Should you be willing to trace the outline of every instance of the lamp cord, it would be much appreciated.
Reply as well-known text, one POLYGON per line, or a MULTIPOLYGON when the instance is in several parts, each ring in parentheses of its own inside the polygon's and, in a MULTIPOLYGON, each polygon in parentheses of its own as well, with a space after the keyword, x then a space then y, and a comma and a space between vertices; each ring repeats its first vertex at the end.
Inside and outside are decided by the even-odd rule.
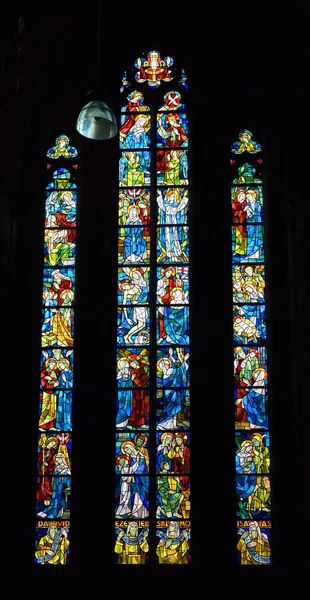
POLYGON ((98 17, 97 38, 97 65, 96 84, 97 88, 100 88, 100 31, 101 11, 101 2, 102 1, 98 0, 98 17))

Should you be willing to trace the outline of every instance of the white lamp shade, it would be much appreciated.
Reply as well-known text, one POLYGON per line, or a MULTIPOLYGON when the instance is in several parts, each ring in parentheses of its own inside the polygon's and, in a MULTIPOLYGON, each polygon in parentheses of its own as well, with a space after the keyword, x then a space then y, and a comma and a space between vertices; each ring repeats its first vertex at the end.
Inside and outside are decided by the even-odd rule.
POLYGON ((83 136, 90 139, 99 140, 106 140, 112 138, 117 134, 118 130, 116 119, 114 114, 107 104, 99 100, 93 100, 85 105, 79 114, 76 125, 77 131, 83 136))

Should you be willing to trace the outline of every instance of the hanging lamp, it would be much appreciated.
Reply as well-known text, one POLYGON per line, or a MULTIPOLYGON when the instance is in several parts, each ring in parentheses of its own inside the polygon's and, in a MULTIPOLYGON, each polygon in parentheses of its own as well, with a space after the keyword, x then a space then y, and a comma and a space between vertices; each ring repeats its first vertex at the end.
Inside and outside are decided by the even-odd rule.
POLYGON ((82 109, 78 117, 76 124, 77 131, 83 136, 89 139, 98 140, 106 140, 112 138, 117 134, 118 130, 116 118, 113 111, 104 101, 105 94, 101 87, 100 80, 100 15, 100 0, 98 0, 98 21, 97 44, 97 66, 96 85, 94 89, 90 90, 87 95, 88 102, 82 109))

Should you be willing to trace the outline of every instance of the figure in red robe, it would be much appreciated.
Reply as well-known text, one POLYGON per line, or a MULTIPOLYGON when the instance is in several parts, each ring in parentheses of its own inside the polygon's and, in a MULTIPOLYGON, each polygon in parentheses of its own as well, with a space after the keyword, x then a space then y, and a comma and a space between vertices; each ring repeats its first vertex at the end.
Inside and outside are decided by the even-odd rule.
POLYGON ((135 427, 147 427, 150 409, 149 400, 149 393, 147 389, 135 389, 138 388, 146 388, 149 378, 145 371, 140 359, 137 355, 132 354, 129 358, 130 373, 134 387, 132 399, 132 410, 128 422, 128 426, 135 427))
POLYGON ((56 452, 57 454, 58 441, 56 437, 46 438, 44 433, 39 441, 40 449, 38 456, 38 472, 41 477, 38 478, 38 484, 36 497, 38 501, 44 501, 45 505, 50 502, 52 495, 52 490, 51 477, 53 474, 55 466, 54 459, 56 452))

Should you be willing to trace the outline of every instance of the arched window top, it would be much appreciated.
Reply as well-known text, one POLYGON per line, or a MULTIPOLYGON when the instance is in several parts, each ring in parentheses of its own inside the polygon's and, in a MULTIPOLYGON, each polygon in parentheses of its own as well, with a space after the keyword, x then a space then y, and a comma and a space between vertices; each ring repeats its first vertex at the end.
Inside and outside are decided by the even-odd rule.
POLYGON ((151 50, 147 53, 144 53, 134 61, 134 67, 131 69, 129 78, 127 75, 127 71, 124 71, 120 93, 122 94, 126 88, 138 84, 142 84, 146 83, 149 88, 156 89, 160 87, 162 83, 169 83, 173 82, 182 87, 187 91, 188 87, 186 74, 184 69, 177 68, 174 63, 174 58, 167 56, 162 58, 160 52, 157 50, 151 50))
POLYGON ((244 152, 248 152, 251 154, 255 154, 262 151, 262 147, 261 144, 253 140, 253 135, 251 131, 244 129, 239 134, 239 140, 234 142, 231 147, 231 152, 235 154, 241 154, 244 152))
POLYGON ((55 145, 47 151, 46 156, 49 158, 57 159, 61 157, 66 158, 73 158, 77 156, 78 152, 76 148, 70 145, 69 141, 69 137, 63 134, 58 136, 55 141, 55 145))

